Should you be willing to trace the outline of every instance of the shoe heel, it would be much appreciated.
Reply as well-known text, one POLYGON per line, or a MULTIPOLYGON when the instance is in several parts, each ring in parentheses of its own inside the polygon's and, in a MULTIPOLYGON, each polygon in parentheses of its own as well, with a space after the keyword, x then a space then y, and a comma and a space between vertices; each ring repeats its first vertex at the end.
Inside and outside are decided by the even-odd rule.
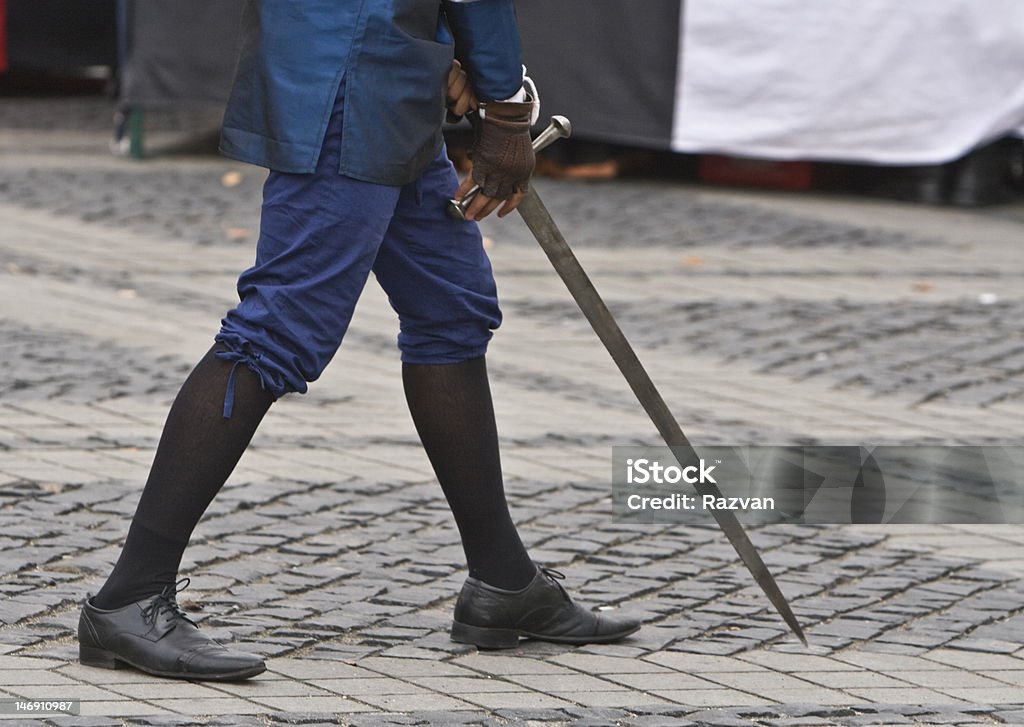
POLYGON ((517 630, 477 627, 454 621, 451 630, 451 639, 456 642, 475 645, 478 649, 502 649, 515 648, 520 640, 517 630))
POLYGON ((119 661, 112 652, 101 648, 80 645, 80 663, 87 666, 108 669, 117 669, 122 667, 122 662, 119 661))

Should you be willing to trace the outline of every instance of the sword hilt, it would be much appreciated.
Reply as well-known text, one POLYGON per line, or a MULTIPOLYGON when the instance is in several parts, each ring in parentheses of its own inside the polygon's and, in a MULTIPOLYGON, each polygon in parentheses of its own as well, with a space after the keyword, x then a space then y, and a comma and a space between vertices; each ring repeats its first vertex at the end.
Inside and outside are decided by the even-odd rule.
MULTIPOLYGON (((539 152, 561 138, 570 137, 572 129, 570 121, 566 117, 557 115, 552 116, 549 125, 532 141, 532 146, 535 153, 539 152)), ((480 185, 475 185, 467 191, 461 200, 452 199, 448 201, 447 212, 448 216, 457 220, 465 220, 466 210, 476 196, 480 191, 480 185)))

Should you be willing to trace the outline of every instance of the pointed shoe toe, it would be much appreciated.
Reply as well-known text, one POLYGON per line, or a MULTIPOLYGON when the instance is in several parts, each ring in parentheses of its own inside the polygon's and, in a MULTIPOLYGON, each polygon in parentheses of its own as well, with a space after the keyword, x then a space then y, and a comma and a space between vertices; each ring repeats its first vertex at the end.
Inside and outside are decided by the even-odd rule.
POLYGON ((550 569, 538 568, 537 574, 526 588, 516 591, 496 588, 474 578, 467 578, 457 601, 451 637, 455 642, 472 644, 482 649, 514 648, 522 638, 570 644, 607 643, 616 641, 637 631, 641 625, 638 619, 587 610, 574 602, 557 580, 565 579, 562 574, 550 569))

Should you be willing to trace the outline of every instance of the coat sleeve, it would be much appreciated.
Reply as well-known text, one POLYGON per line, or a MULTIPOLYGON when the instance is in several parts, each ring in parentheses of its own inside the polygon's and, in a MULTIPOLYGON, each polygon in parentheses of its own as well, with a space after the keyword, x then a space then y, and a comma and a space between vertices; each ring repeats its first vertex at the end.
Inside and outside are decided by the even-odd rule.
POLYGON ((518 92, 522 85, 523 76, 521 50, 518 27, 512 0, 443 0, 444 11, 455 42, 455 54, 466 70, 472 87, 479 100, 483 102, 508 99, 518 92))

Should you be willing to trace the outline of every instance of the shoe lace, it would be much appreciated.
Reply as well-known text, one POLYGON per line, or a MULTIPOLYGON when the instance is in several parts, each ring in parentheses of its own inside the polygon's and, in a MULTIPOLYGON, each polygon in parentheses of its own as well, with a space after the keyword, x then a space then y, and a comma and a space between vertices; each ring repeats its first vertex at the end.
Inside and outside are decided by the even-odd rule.
POLYGON ((191 580, 186 576, 173 584, 165 587, 142 611, 142 616, 146 624, 152 624, 161 613, 167 613, 172 620, 183 619, 193 625, 198 626, 184 612, 177 603, 176 595, 188 587, 191 580))
POLYGON ((566 576, 561 572, 551 568, 540 567, 540 571, 560 590, 564 598, 568 600, 572 600, 563 586, 559 583, 557 581, 566 579, 566 576))

